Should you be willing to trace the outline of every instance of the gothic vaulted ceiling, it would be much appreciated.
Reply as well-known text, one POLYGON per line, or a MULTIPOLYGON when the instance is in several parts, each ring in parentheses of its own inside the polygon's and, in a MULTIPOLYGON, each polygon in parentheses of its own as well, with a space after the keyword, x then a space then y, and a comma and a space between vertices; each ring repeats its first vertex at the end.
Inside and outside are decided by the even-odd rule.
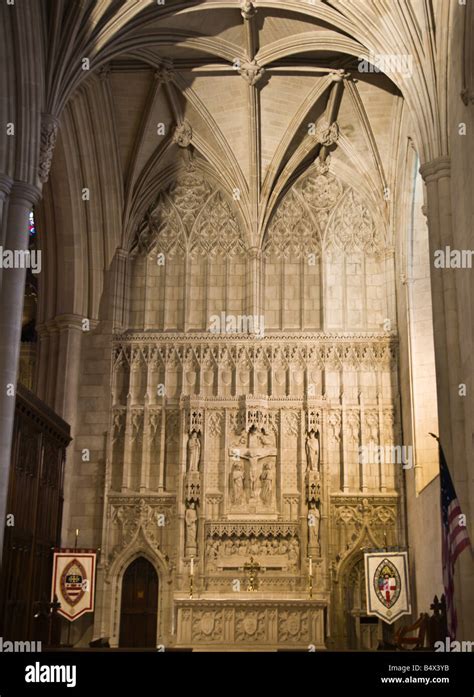
POLYGON ((97 307, 101 284, 93 270, 107 267, 118 245, 128 249, 145 212, 160 191, 167 187, 190 154, 208 176, 221 186, 234 201, 251 246, 259 246, 281 200, 296 181, 314 164, 358 189, 388 231, 392 223, 402 132, 412 137, 422 160, 441 154, 446 147, 442 115, 437 107, 440 82, 432 79, 437 64, 444 59, 444 43, 434 46, 426 29, 444 21, 448 5, 421 0, 399 2, 354 0, 273 2, 188 2, 164 3, 113 0, 74 3, 74 8, 60 0, 50 5, 46 112, 59 119, 60 131, 44 214, 51 228, 65 225, 62 217, 69 206, 73 220, 68 244, 77 252, 73 276, 90 282, 89 307, 97 307), (360 72, 361 59, 370 59, 374 53, 404 56, 410 60, 410 73, 388 68, 384 72, 360 72), (80 195, 85 187, 91 191, 90 205, 85 209, 80 195))

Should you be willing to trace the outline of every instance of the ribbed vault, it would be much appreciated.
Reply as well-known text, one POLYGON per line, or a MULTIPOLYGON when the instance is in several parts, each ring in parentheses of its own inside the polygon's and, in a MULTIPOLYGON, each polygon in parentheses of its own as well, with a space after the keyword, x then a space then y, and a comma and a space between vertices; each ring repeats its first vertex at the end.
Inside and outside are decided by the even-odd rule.
MULTIPOLYGON (((68 177, 62 196, 44 204, 44 215, 51 238, 65 209, 70 211, 70 243, 67 265, 73 270, 69 300, 61 299, 72 310, 97 316, 104 274, 118 246, 128 249, 149 206, 176 175, 184 145, 211 175, 218 178, 245 226, 250 246, 260 247, 275 211, 287 193, 318 159, 340 177, 357 180, 357 188, 389 231, 393 226, 402 133, 410 135, 423 163, 448 153, 446 113, 447 33, 443 28, 449 21, 450 3, 413 0, 399 3, 346 0, 327 2, 222 2, 211 0, 160 5, 139 0, 85 0, 79 3, 58 0, 44 3, 42 17, 25 7, 20 10, 28 21, 44 24, 44 49, 21 54, 6 79, 22 83, 29 74, 42 71, 42 78, 21 97, 29 107, 20 112, 23 128, 37 128, 38 113, 47 114, 60 124, 52 178, 68 177), (373 59, 374 54, 410 56, 411 76, 387 69, 384 73, 359 73, 360 59, 373 59), (325 136, 325 129, 337 123, 337 137, 325 136), (86 207, 82 198, 85 187, 91 195, 86 207)), ((16 143, 6 141, 3 171, 22 168, 21 178, 36 182, 38 152, 11 153, 16 143)), ((57 313, 52 299, 43 309, 44 319, 57 313)), ((14 31, 20 16, 10 15, 4 25, 14 31)), ((64 244, 60 235, 54 245, 57 250, 64 244)))

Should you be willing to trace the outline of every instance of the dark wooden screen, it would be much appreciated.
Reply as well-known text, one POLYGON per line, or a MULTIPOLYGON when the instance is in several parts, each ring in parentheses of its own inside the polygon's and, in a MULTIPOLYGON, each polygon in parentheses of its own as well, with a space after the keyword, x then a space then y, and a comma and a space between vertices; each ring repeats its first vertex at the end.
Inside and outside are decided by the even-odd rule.
POLYGON ((41 610, 50 599, 53 553, 54 548, 60 546, 63 499, 63 485, 65 450, 70 441, 69 426, 30 392, 18 384, 7 510, 14 518, 14 525, 6 527, 0 593, 0 623, 3 639, 10 640, 48 641, 48 622, 41 610), (39 618, 33 617, 40 610, 39 618))

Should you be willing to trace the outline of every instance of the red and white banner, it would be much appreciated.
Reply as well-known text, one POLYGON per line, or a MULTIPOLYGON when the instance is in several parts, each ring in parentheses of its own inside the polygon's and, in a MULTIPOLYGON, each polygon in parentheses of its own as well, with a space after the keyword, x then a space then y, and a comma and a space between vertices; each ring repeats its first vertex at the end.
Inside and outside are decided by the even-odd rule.
POLYGON ((74 621, 85 614, 94 611, 94 601, 96 566, 96 552, 92 550, 76 550, 65 549, 54 552, 52 592, 52 601, 56 595, 61 606, 57 612, 70 621, 74 621))
POLYGON ((396 553, 385 553, 368 553, 364 554, 365 564, 366 592, 367 604, 367 614, 371 616, 377 616, 385 622, 391 624, 404 614, 411 614, 409 579, 408 570, 408 556, 406 552, 396 553))

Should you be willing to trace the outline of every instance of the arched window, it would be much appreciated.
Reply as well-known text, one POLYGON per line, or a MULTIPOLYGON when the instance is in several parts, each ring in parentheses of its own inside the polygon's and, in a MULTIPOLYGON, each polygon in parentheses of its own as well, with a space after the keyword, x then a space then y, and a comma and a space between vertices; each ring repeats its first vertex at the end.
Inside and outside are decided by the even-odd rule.
POLYGON ((37 231, 35 217, 33 209, 29 214, 29 232, 30 238, 35 238, 37 234, 37 231))

